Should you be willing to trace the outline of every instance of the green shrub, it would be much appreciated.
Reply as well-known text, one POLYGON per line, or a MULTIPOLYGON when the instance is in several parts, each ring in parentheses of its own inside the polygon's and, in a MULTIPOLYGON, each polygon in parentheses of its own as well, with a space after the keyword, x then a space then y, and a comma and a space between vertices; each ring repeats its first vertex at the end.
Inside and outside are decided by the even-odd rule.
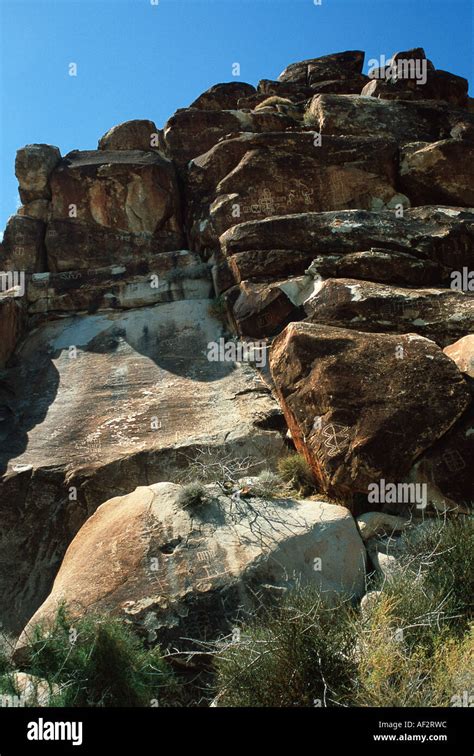
POLYGON ((278 469, 282 479, 292 486, 294 489, 303 495, 309 495, 314 489, 315 483, 312 471, 306 459, 301 454, 290 454, 278 461, 278 469))
POLYGON ((198 482, 194 482, 184 486, 178 497, 178 502, 182 507, 193 511, 198 510, 208 503, 210 498, 207 490, 204 485, 198 482))
POLYGON ((406 532, 402 538, 402 559, 411 573, 422 573, 425 589, 444 600, 444 613, 456 616, 452 623, 452 631, 464 632, 473 618, 474 602, 474 519, 466 517, 453 520, 434 520, 406 532))
POLYGON ((333 608, 323 607, 319 593, 313 590, 297 588, 287 594, 279 606, 267 611, 263 621, 256 622, 245 629, 240 641, 229 645, 216 656, 217 681, 220 704, 230 706, 288 707, 299 706, 336 706, 344 703, 351 690, 355 666, 351 657, 351 615, 353 610, 346 604, 342 603, 333 608))
POLYGON ((282 485, 282 480, 278 475, 270 470, 263 470, 254 480, 252 486, 252 493, 261 498, 271 498, 277 495, 282 485))
POLYGON ((60 607, 54 625, 46 631, 37 624, 28 651, 28 672, 44 679, 52 686, 58 685, 61 692, 52 698, 51 706, 117 707, 158 705, 165 706, 179 704, 180 694, 178 683, 158 648, 146 650, 141 641, 121 620, 109 617, 93 616, 83 618, 74 623, 70 623, 65 607, 60 607))

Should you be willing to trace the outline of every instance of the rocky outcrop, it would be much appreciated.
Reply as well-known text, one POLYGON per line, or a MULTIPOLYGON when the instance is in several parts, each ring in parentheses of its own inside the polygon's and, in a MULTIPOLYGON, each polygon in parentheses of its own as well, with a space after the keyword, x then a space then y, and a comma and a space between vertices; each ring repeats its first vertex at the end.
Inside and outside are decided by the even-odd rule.
POLYGON ((15 649, 15 657, 20 660, 32 628, 37 622, 45 624, 54 620, 58 604, 67 599, 72 619, 93 611, 123 616, 151 641, 157 640, 174 648, 187 647, 192 640, 213 640, 220 634, 228 634, 234 622, 256 607, 259 601, 297 582, 318 586, 328 601, 337 594, 362 596, 365 589, 365 550, 352 516, 343 508, 323 502, 286 499, 263 500, 258 498, 237 502, 210 489, 209 499, 195 511, 181 503, 182 487, 170 482, 138 488, 131 494, 105 502, 85 524, 69 547, 51 593, 25 629, 15 649))
POLYGON ((161 130, 153 120, 131 120, 113 127, 99 139, 98 149, 62 154, 51 145, 27 145, 18 152, 15 168, 22 205, 8 222, 0 249, 1 286, 0 297, 0 464, 0 620, 6 629, 19 631, 49 594, 56 574, 59 580, 46 606, 52 607, 60 591, 76 596, 80 612, 98 606, 124 615, 144 631, 150 616, 156 637, 171 638, 203 626, 202 637, 222 629, 256 585, 287 586, 295 573, 314 578, 305 543, 322 543, 332 571, 315 576, 324 589, 360 580, 356 557, 360 540, 348 510, 376 513, 366 527, 379 532, 390 515, 412 517, 420 501, 369 500, 369 486, 386 484, 424 486, 422 506, 445 512, 472 507, 472 339, 474 255, 474 198, 470 173, 474 140, 474 115, 463 78, 436 69, 421 48, 395 54, 380 70, 363 75, 364 53, 355 50, 293 63, 276 79, 263 79, 255 86, 238 81, 215 85, 173 115, 161 130), (344 507, 313 501, 265 503, 254 496, 241 511, 244 530, 270 513, 279 523, 270 552, 243 536, 234 560, 222 545, 232 542, 224 501, 222 524, 214 516, 199 525, 199 549, 194 519, 176 507, 177 484, 202 450, 269 468, 294 444, 310 463, 320 491, 344 507), (93 552, 101 528, 111 527, 124 557, 112 570, 110 552, 93 552), (158 548, 161 589, 157 592, 143 560, 158 548), (217 578, 202 588, 199 571, 201 545, 217 578), (263 359, 258 363, 244 355, 242 342, 257 342, 263 359), (283 535, 293 515, 304 518, 303 529, 283 535), (272 557, 286 547, 283 573, 272 557), (119 529, 131 536, 130 562, 119 529), (74 538, 74 546, 58 575, 60 563, 74 538), (94 588, 89 562, 101 577, 94 588))
POLYGON ((383 209, 399 205, 403 208, 409 204, 407 198, 396 191, 396 144, 382 139, 347 137, 329 137, 319 146, 315 144, 315 136, 311 133, 301 131, 278 134, 244 135, 218 143, 208 152, 192 160, 188 168, 187 176, 190 238, 197 248, 216 248, 219 235, 236 224, 273 216, 315 211, 320 212, 345 208, 383 209))

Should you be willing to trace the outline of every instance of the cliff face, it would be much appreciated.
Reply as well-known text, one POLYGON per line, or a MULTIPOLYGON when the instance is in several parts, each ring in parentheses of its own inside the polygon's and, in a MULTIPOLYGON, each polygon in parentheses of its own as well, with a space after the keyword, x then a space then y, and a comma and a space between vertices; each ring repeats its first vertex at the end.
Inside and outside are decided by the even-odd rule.
MULTIPOLYGON (((381 480, 426 485, 428 507, 465 510, 474 500, 472 468, 474 438, 472 405, 474 296, 474 114, 465 79, 437 70, 421 49, 398 54, 371 78, 362 75, 363 52, 350 51, 290 65, 275 82, 218 84, 172 117, 161 131, 152 121, 132 121, 115 126, 99 140, 98 149, 61 156, 56 146, 28 145, 17 152, 16 170, 23 207, 8 222, 1 247, 1 415, 0 563, 0 609, 5 625, 20 629, 48 594, 66 549, 85 521, 106 500, 161 481, 175 480, 199 449, 252 461, 256 469, 272 465, 284 452, 287 427, 298 451, 309 461, 321 492, 347 506, 381 480), (238 352, 239 341, 258 341, 252 360, 238 352)), ((401 502, 388 501, 365 507, 400 512, 401 502)))

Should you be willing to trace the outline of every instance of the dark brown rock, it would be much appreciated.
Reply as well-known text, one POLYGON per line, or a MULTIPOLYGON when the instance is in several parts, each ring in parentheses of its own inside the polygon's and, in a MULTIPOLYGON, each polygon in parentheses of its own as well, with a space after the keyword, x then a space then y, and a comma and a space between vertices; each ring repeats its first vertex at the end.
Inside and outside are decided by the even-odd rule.
POLYGON ((183 236, 181 231, 164 228, 154 234, 146 233, 131 233, 101 226, 95 224, 81 223, 68 220, 55 220, 48 223, 45 241, 47 252, 48 270, 55 272, 74 271, 108 266, 112 260, 118 265, 128 264, 138 260, 152 260, 161 253, 181 249, 183 245, 183 236))
POLYGON ((192 159, 206 152, 226 136, 235 135, 241 132, 264 132, 283 131, 295 123, 293 118, 279 113, 251 113, 243 111, 206 111, 192 108, 177 111, 175 115, 170 118, 164 128, 164 136, 167 152, 180 167, 184 167, 192 159))
POLYGON ((436 141, 450 137, 451 130, 458 122, 473 123, 472 114, 442 102, 418 102, 391 100, 383 100, 372 97, 353 95, 324 94, 315 96, 308 107, 308 124, 313 124, 316 129, 323 134, 349 135, 373 137, 375 135, 394 139, 400 144, 416 141, 436 141))
POLYGON ((346 51, 303 61, 291 64, 278 76, 278 81, 295 83, 309 87, 318 82, 341 78, 350 78, 355 74, 361 74, 365 56, 363 51, 346 51))
MULTIPOLYGON (((308 266, 317 255, 350 253, 355 249, 367 249, 374 247, 408 253, 423 259, 429 259, 452 270, 462 270, 463 266, 474 268, 474 212, 460 208, 436 207, 428 206, 406 210, 402 219, 387 211, 375 212, 352 210, 322 213, 309 213, 272 217, 258 221, 251 221, 234 226, 223 234, 220 240, 222 252, 226 257, 245 252, 240 258, 239 265, 248 275, 251 264, 245 262, 245 256, 249 255, 256 262, 260 275, 265 268, 265 260, 267 253, 272 266, 277 266, 274 276, 283 277, 294 259, 305 260, 302 264, 308 266), (279 257, 286 258, 279 264, 279 257)), ((267 271, 270 277, 271 269, 268 262, 267 271)), ((252 276, 242 274, 242 279, 252 276)))
POLYGON ((3 244, 3 255, 2 268, 7 270, 27 272, 37 272, 45 270, 45 248, 44 241, 46 225, 40 220, 26 216, 14 215, 9 218, 4 235, 3 244))
POLYGON ((440 203, 470 207, 474 207, 474 184, 473 180, 474 166, 474 142, 463 141, 455 139, 450 139, 428 144, 408 144, 401 150, 400 161, 400 186, 403 192, 408 195, 413 205, 433 204, 440 203))
POLYGON ((426 286, 448 281, 450 276, 448 270, 428 259, 422 259, 410 254, 394 250, 379 248, 373 248, 369 250, 337 255, 320 255, 311 262, 310 271, 313 276, 319 276, 323 278, 351 278, 384 283, 397 284, 403 286, 426 286))
POLYGON ((472 472, 472 461, 474 457, 474 403, 452 428, 417 461, 410 472, 410 479, 418 483, 426 483, 431 502, 440 512, 452 512, 461 511, 467 513, 472 513, 474 502, 474 482, 472 472))
POLYGON ((45 144, 32 144, 24 147, 17 151, 15 166, 15 173, 19 183, 19 194, 23 203, 28 203, 38 199, 49 199, 51 196, 49 184, 49 178, 52 171, 60 161, 61 155, 57 147, 45 144))
POLYGON ((395 143, 380 139, 325 137, 320 146, 312 132, 299 131, 281 134, 242 135, 217 144, 208 152, 192 160, 187 170, 188 222, 190 238, 197 248, 216 248, 218 238, 225 230, 238 223, 271 216, 312 211, 324 211, 349 208, 379 209, 407 205, 409 201, 395 189, 396 179, 397 149, 395 143))
POLYGON ((333 326, 351 328, 366 332, 393 333, 416 333, 432 340, 442 347, 449 344, 474 330, 474 295, 443 289, 409 289, 350 279, 331 279, 324 282, 316 293, 306 301, 304 306, 309 322, 333 326))
POLYGON ((87 152, 74 151, 68 154, 53 172, 50 179, 52 194, 52 219, 71 219, 120 231, 154 233, 158 231, 178 233, 180 228, 180 200, 174 167, 168 159, 157 153, 139 151, 111 150, 87 152))
POLYGON ((189 107, 207 111, 220 110, 234 110, 239 108, 238 103, 241 98, 246 98, 256 94, 256 90, 254 86, 243 82, 231 82, 218 84, 213 86, 193 101, 189 107))
POLYGON ((369 484, 381 480, 400 481, 407 475, 414 461, 448 431, 469 406, 470 395, 463 377, 456 367, 433 342, 413 334, 403 335, 368 334, 306 323, 292 323, 274 341, 270 357, 270 366, 276 389, 297 449, 307 457, 322 490, 347 500, 356 492, 366 493, 369 484))
POLYGON ((109 150, 113 151, 118 150, 132 151, 136 150, 143 151, 157 150, 159 146, 158 142, 159 138, 158 129, 153 121, 142 119, 144 120, 131 120, 120 124, 111 128, 105 135, 101 137, 98 143, 98 150, 109 150))

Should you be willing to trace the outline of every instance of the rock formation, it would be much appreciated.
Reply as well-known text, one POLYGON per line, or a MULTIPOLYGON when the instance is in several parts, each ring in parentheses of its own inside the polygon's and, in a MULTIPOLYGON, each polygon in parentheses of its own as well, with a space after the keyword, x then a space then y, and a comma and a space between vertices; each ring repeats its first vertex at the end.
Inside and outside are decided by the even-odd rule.
POLYGON ((312 564, 323 541, 327 570, 320 577, 322 590, 362 593, 365 550, 352 514, 380 512, 380 518, 363 521, 366 534, 420 510, 465 511, 474 501, 473 357, 474 289, 474 114, 465 79, 436 69, 420 49, 395 54, 385 69, 363 75, 364 52, 350 51, 290 64, 276 81, 218 83, 171 117, 161 130, 149 119, 116 125, 99 139, 98 149, 60 155, 58 148, 40 143, 19 149, 15 166, 22 206, 8 222, 1 245, 1 344, 0 621, 16 633, 32 618, 46 618, 64 596, 79 613, 94 607, 120 613, 163 640, 194 632, 198 617, 207 616, 205 637, 220 632, 257 585, 280 590, 294 578, 316 579, 312 564), (322 500, 266 502, 256 496, 236 526, 226 500, 214 499, 207 521, 199 526, 177 504, 180 476, 200 449, 251 462, 255 471, 272 466, 287 450, 291 443, 310 463, 322 500), (370 499, 371 487, 382 482, 404 487, 407 497, 370 499), (261 360, 244 358, 237 347, 258 341, 261 360), (423 498, 410 498, 411 486, 422 486, 423 498), (151 557, 158 559, 158 571, 148 568, 151 557), (424 70, 423 82, 411 74, 424 70))

